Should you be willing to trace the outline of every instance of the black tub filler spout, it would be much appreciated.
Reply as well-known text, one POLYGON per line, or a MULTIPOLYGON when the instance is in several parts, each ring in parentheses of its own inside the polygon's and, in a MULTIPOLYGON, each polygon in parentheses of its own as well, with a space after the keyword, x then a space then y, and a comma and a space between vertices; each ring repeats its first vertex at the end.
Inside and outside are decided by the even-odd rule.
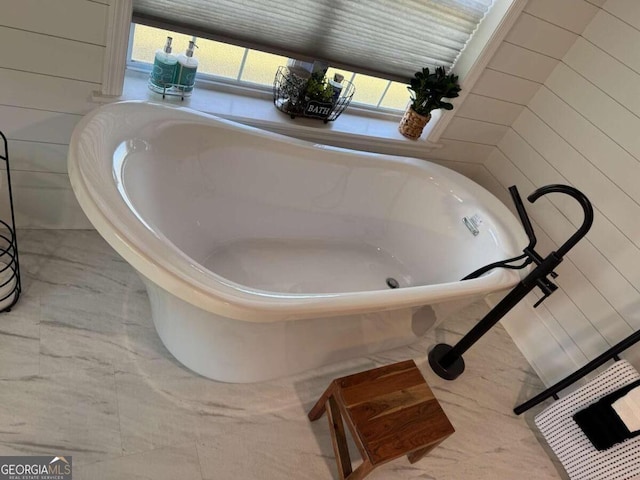
POLYGON ((560 193, 568 195, 577 200, 583 209, 584 217, 583 223, 578 229, 564 244, 544 258, 535 251, 537 241, 532 225, 516 186, 511 186, 509 190, 529 241, 522 254, 516 257, 487 265, 466 276, 463 280, 475 278, 495 268, 523 269, 532 263, 536 265, 507 295, 454 346, 446 344, 437 344, 429 352, 428 357, 430 366, 437 375, 448 380, 453 380, 463 373, 465 366, 462 356, 468 349, 486 333, 532 290, 538 286, 544 295, 533 307, 538 306, 558 288, 548 277, 558 277, 554 270, 561 262, 563 258, 589 230, 593 222, 593 209, 591 203, 583 193, 571 186, 554 184, 542 187, 536 190, 527 197, 531 203, 550 193, 560 193), (513 265, 518 261, 523 261, 518 265, 513 265))

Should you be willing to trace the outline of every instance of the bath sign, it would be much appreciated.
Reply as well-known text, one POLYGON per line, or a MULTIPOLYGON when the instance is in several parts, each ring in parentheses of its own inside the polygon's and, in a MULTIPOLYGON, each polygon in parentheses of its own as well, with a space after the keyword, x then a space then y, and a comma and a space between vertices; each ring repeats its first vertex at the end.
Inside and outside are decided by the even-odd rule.
POLYGON ((305 106, 304 115, 311 117, 324 118, 328 117, 334 104, 314 101, 309 101, 305 106))

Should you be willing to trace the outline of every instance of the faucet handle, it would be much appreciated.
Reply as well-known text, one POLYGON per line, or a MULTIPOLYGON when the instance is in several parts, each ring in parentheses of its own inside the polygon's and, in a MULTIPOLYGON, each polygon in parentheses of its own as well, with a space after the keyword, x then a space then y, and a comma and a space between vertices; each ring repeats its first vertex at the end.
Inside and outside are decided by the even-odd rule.
POLYGON ((543 297, 541 298, 534 304, 534 308, 536 308, 554 292, 558 289, 558 286, 545 277, 537 279, 536 283, 537 285, 543 293, 543 297))
POLYGON ((531 222, 518 191, 517 187, 515 185, 508 187, 517 212, 520 218, 523 227, 529 239, 529 244, 525 249, 532 251, 537 243, 537 241, 531 222))

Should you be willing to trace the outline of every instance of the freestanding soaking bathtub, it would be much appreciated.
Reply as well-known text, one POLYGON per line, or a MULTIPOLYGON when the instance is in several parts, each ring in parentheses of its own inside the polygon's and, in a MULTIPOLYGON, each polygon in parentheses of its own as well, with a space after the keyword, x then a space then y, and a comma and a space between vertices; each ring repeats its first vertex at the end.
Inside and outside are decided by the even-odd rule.
POLYGON ((182 364, 209 378, 231 382, 256 382, 414 342, 451 312, 473 300, 515 284, 519 277, 513 271, 495 270, 478 279, 461 282, 462 277, 485 264, 518 254, 528 241, 517 220, 503 204, 474 182, 448 169, 423 160, 366 153, 313 144, 259 130, 185 109, 139 102, 125 102, 103 106, 84 117, 72 135, 68 164, 72 187, 86 215, 106 241, 140 273, 149 294, 154 324, 165 346, 182 364))

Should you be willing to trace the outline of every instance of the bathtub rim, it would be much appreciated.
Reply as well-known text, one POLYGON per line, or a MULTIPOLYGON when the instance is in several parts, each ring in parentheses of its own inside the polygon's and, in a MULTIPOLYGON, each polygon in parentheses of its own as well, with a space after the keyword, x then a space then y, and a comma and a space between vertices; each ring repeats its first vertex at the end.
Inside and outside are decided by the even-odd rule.
MULTIPOLYGON (((141 274, 175 296, 204 310, 238 320, 254 322, 268 322, 365 313, 411 307, 417 307, 437 301, 446 301, 508 288, 517 282, 521 276, 512 271, 495 270, 478 279, 410 287, 401 289, 338 293, 294 294, 261 291, 238 284, 205 269, 165 238, 159 238, 142 223, 135 212, 127 205, 113 181, 106 188, 116 190, 121 205, 108 204, 104 198, 96 198, 93 174, 83 167, 78 150, 85 128, 96 116, 125 104, 151 105, 169 115, 189 116, 191 121, 201 120, 205 123, 216 123, 226 128, 244 130, 248 133, 313 148, 334 149, 342 152, 392 160, 413 165, 424 170, 428 163, 437 170, 442 169, 471 190, 481 189, 483 195, 493 199, 493 203, 506 212, 517 225, 517 220, 497 198, 471 180, 445 167, 423 160, 365 152, 317 144, 262 130, 182 107, 139 101, 128 101, 104 105, 87 114, 74 129, 69 147, 68 168, 72 188, 83 210, 96 229, 115 250, 141 274)), ((112 170, 113 164, 112 158, 101 158, 98 168, 112 170)))

